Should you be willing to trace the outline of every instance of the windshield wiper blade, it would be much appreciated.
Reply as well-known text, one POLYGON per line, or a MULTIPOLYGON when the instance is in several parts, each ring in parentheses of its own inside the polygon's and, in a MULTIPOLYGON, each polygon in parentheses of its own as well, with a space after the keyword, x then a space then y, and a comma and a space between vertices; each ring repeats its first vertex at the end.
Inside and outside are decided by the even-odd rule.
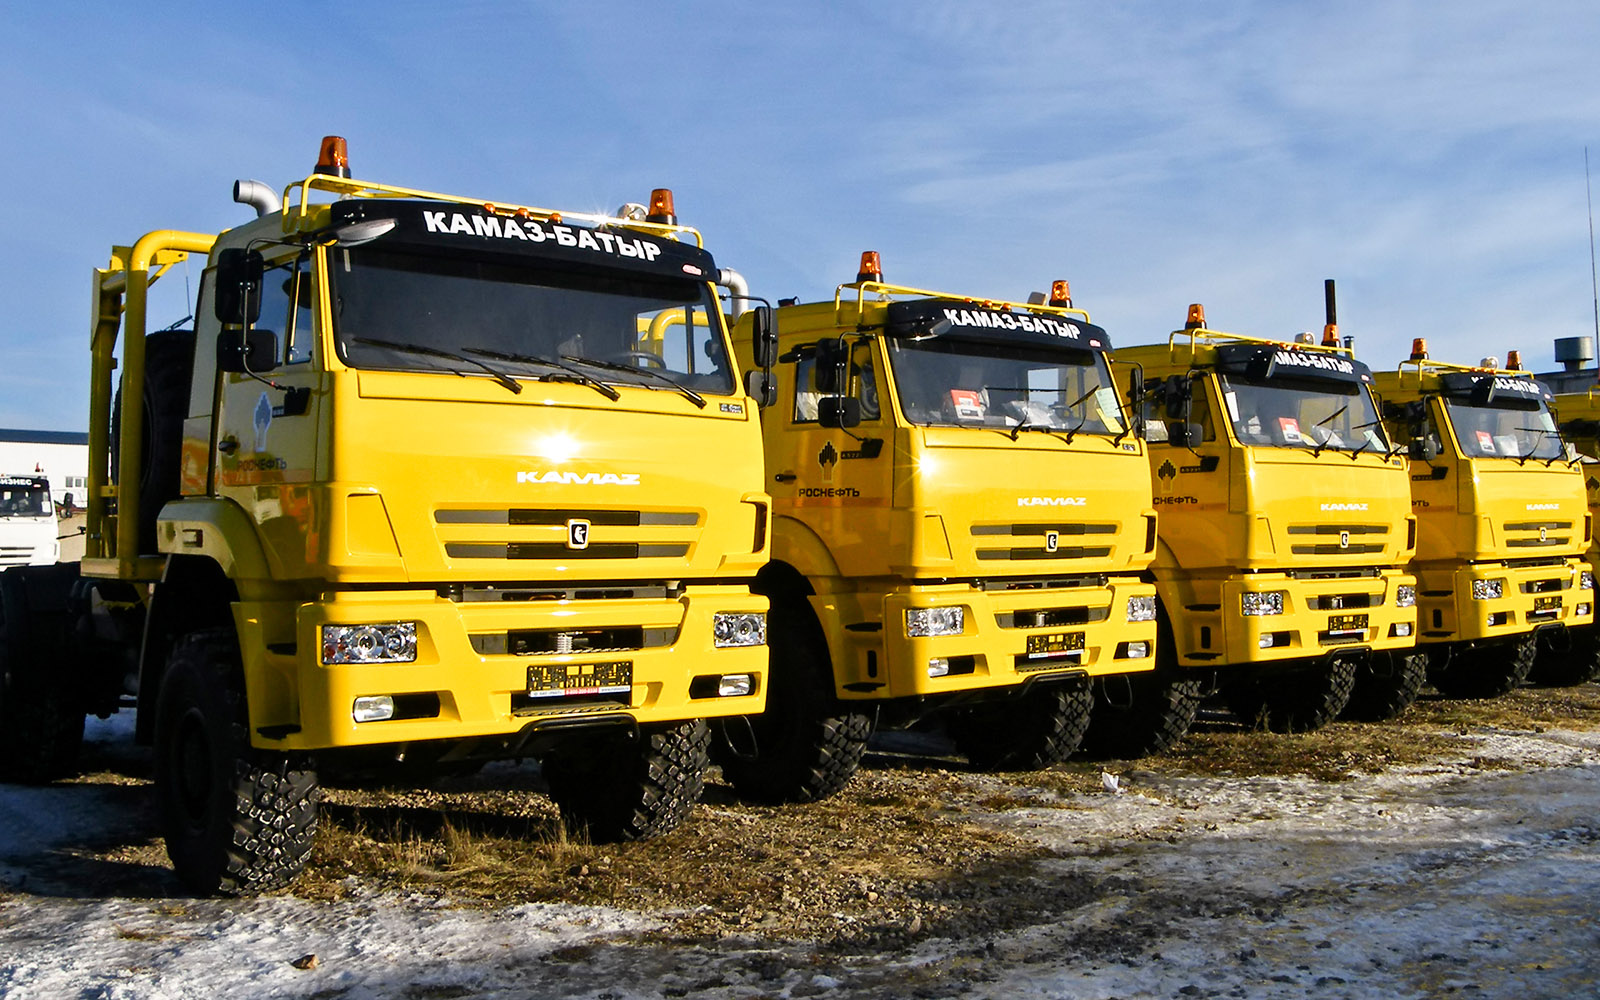
MULTIPOLYGON (((449 359, 477 366, 490 375, 496 382, 515 394, 520 394, 522 386, 503 372, 485 363, 463 354, 425 345, 405 343, 374 338, 359 337, 353 338, 354 342, 406 353, 449 359)), ((465 373, 451 369, 446 369, 456 376, 465 377, 465 373)))
MULTIPOLYGON (((541 365, 555 369, 571 376, 577 382, 591 387, 613 402, 621 397, 615 390, 582 372, 556 360, 537 356, 504 352, 479 348, 463 348, 466 353, 514 363, 541 365)), ((549 380, 547 375, 543 380, 549 380)))
POLYGON ((703 396, 691 389, 662 374, 651 369, 612 362, 567 355, 561 355, 564 360, 580 364, 584 364, 604 369, 648 376, 680 393, 702 410, 707 404, 703 396))

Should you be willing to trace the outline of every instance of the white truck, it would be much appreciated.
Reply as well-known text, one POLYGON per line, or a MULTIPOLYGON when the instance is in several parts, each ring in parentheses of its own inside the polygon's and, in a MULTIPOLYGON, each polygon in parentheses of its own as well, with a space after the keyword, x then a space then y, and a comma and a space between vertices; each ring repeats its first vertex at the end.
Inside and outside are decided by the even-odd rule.
POLYGON ((55 564, 59 558, 58 524, 47 477, 23 474, 19 475, 0 475, 0 567, 55 564))

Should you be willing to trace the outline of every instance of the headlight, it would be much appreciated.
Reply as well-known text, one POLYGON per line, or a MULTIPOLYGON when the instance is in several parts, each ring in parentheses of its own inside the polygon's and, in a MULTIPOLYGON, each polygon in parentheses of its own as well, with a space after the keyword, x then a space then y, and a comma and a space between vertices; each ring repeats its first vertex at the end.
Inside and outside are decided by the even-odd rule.
POLYGON ((1504 588, 1504 579, 1493 579, 1491 580, 1476 580, 1471 583, 1471 595, 1473 599, 1484 600, 1502 599, 1504 588))
POLYGON ((327 664, 348 664, 414 662, 416 658, 416 622, 399 622, 394 623, 359 625, 325 625, 321 627, 322 661, 327 664))
POLYGON ((1585 570, 1580 572, 1580 577, 1579 588, 1585 590, 1594 590, 1594 575, 1591 571, 1585 570))
POLYGON ((1154 596, 1137 596, 1128 598, 1127 607, 1127 621, 1132 622, 1150 621, 1156 619, 1156 600, 1154 596))
POLYGON ((764 613, 714 613, 713 618, 714 646, 719 647, 736 647, 764 645, 766 641, 766 625, 764 613))
POLYGON ((906 609, 905 614, 905 624, 906 632, 909 637, 920 637, 943 636, 960 634, 964 629, 964 607, 942 607, 938 608, 906 609))
POLYGON ((1281 591, 1271 592, 1247 592, 1242 594, 1242 613, 1246 616, 1257 616, 1280 615, 1284 613, 1284 599, 1287 592, 1281 591))
POLYGON ((1395 596, 1395 607, 1411 607, 1415 605, 1416 601, 1416 590, 1415 586, 1409 585, 1400 585, 1396 587, 1395 596))

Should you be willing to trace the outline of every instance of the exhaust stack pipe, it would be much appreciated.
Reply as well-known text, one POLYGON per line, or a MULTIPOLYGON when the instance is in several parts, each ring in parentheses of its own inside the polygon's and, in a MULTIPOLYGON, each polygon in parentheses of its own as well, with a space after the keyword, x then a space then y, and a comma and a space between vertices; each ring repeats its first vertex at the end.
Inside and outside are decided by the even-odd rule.
POLYGON ((737 320, 749 307, 749 286, 747 280, 738 272, 730 268, 718 268, 716 283, 730 290, 730 307, 733 319, 737 320))
POLYGON ((276 192, 262 181, 242 179, 235 181, 233 188, 233 200, 237 203, 249 205, 255 209, 258 218, 281 210, 281 202, 276 192))

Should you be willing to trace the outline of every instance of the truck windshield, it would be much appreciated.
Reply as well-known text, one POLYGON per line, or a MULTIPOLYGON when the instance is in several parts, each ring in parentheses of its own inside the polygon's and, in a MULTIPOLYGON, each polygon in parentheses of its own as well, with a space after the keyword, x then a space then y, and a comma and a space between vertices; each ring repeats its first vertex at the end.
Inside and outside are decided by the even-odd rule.
POLYGON ((573 366, 594 382, 671 390, 678 386, 698 393, 729 394, 735 389, 717 300, 706 282, 606 271, 579 271, 532 263, 508 263, 359 247, 330 251, 329 281, 336 346, 341 360, 355 368, 400 370, 447 370, 480 376, 486 368, 520 379, 574 380, 573 366), (446 355, 462 355, 471 361, 459 363, 446 355))
POLYGON ((1326 450, 1386 452, 1389 446, 1369 390, 1363 385, 1328 383, 1274 383, 1233 376, 1221 376, 1223 400, 1237 439, 1246 446, 1310 449, 1318 453, 1326 450))
POLYGON ((1022 344, 1012 345, 947 338, 935 338, 916 341, 890 339, 890 360, 902 410, 913 425, 1016 428, 1110 436, 1124 433, 1125 418, 1104 358, 1097 352, 1069 352, 1022 344))
POLYGON ((0 482, 0 518, 29 518, 50 516, 53 512, 49 491, 47 485, 28 483, 24 484, 0 482))
POLYGON ((1565 458, 1565 448, 1553 417, 1541 400, 1536 407, 1520 408, 1471 405, 1468 401, 1446 397, 1445 405, 1461 454, 1468 458, 1493 457, 1520 459, 1556 460, 1565 458))

